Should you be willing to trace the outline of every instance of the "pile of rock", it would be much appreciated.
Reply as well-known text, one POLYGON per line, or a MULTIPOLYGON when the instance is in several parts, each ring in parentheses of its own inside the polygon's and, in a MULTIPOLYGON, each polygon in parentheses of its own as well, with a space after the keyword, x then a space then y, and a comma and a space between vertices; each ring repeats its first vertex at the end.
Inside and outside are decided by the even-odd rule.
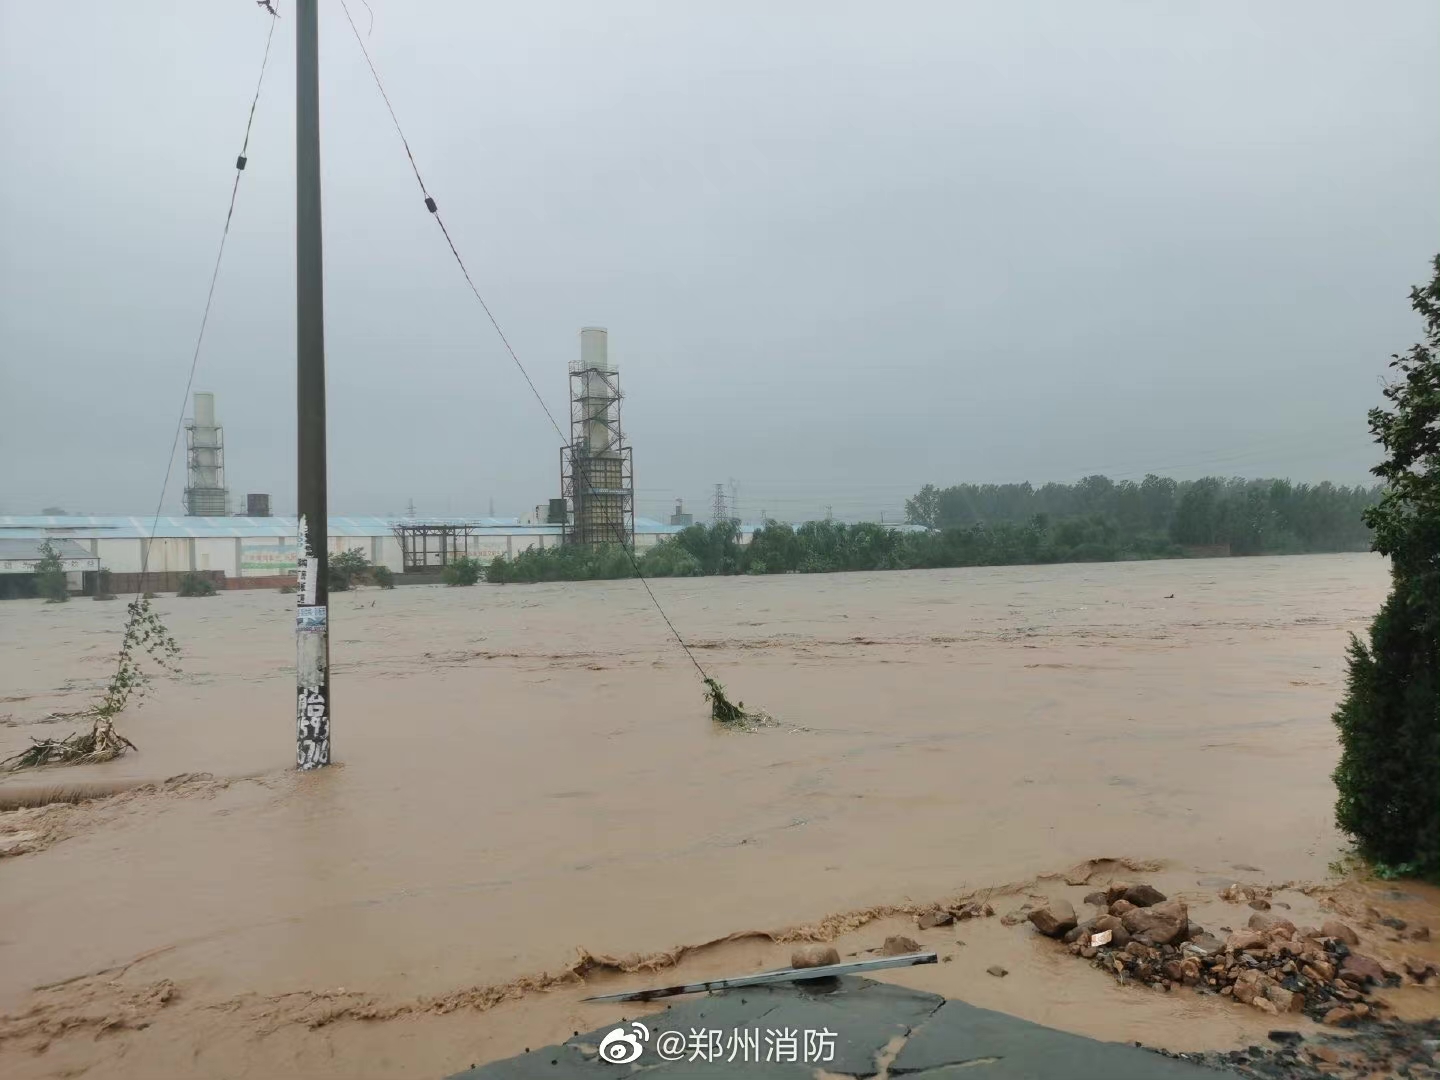
POLYGON ((922 930, 951 925, 953 923, 976 918, 990 917, 994 915, 994 909, 988 902, 969 902, 957 907, 938 907, 922 912, 916 916, 917 927, 922 930))
POLYGON ((1245 1049, 1220 1052, 1184 1053, 1156 1050, 1160 1055, 1201 1064, 1257 1080, 1372 1080, 1376 1077, 1440 1078, 1440 1020, 1402 1021, 1392 1019, 1374 1023, 1361 1032, 1307 1038, 1294 1030, 1271 1031, 1272 1048, 1253 1045, 1245 1049))
MULTIPOLYGON (((1031 912, 1028 918, 1042 934, 1063 940, 1074 954, 1089 959, 1124 983, 1137 982, 1165 992, 1186 985, 1201 993, 1216 993, 1270 1014, 1302 1012, 1333 1026, 1349 1026, 1376 1018, 1384 1003, 1366 997, 1371 987, 1399 985, 1402 973, 1382 962, 1351 951, 1359 937, 1343 923, 1329 922, 1319 929, 1298 930, 1289 920, 1265 910, 1255 910, 1246 929, 1230 932, 1223 942, 1189 921, 1185 903, 1169 899, 1149 885, 1117 882, 1085 899, 1100 913, 1081 922, 1068 901, 1058 900, 1031 912)), ((1436 975, 1431 966, 1412 976, 1421 982, 1436 975)))

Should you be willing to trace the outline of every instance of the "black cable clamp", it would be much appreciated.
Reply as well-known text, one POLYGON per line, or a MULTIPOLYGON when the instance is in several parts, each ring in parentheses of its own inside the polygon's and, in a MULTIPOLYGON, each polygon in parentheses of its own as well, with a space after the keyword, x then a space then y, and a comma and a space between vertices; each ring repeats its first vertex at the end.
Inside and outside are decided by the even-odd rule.
POLYGON ((247 158, 243 155, 237 156, 236 165, 237 171, 243 171, 246 166, 247 158))
POLYGON ((437 205, 434 199, 427 195, 425 199, 425 204, 427 208, 432 214, 437 213, 437 205))

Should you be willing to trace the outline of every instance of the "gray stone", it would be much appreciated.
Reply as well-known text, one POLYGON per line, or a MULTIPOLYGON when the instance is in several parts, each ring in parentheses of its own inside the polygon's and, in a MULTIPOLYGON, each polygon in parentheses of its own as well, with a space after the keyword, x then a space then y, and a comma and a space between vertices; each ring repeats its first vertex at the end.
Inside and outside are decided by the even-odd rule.
POLYGON ((903 935, 893 935, 886 938, 880 950, 881 956, 895 956, 904 955, 920 951, 920 946, 915 940, 903 935))
POLYGON ((1320 930, 1321 936, 1332 938, 1342 941, 1348 946, 1353 947, 1359 944, 1358 934, 1346 924, 1337 920, 1329 920, 1324 922, 1320 930))
POLYGON ((1136 940, 1149 945, 1161 945, 1174 943, 1185 939, 1187 927, 1187 907, 1182 901, 1165 901, 1150 907, 1136 908, 1125 913, 1122 920, 1124 926, 1136 940))
POLYGON ((1167 896, 1148 884, 1137 884, 1128 888, 1122 898, 1139 907, 1149 907, 1167 900, 1167 896))
POLYGON ((917 916, 917 923, 918 929, 923 930, 950 925, 954 920, 954 914, 950 911, 941 909, 924 912, 917 916))
POLYGON ((1069 901, 1062 898, 1052 900, 1042 907, 1030 913, 1029 919, 1038 931, 1050 937, 1058 937, 1077 926, 1077 918, 1073 907, 1069 901))
POLYGON ((1214 937, 1208 934, 1201 933, 1193 936, 1189 942, 1182 947, 1182 952, 1202 957, 1208 957, 1216 955, 1224 950, 1224 944, 1214 937))
POLYGON ((1249 928, 1267 934, 1277 930, 1283 930, 1289 935, 1293 936, 1296 928, 1292 922, 1284 917, 1271 913, 1257 911, 1249 918, 1248 923, 1249 928))

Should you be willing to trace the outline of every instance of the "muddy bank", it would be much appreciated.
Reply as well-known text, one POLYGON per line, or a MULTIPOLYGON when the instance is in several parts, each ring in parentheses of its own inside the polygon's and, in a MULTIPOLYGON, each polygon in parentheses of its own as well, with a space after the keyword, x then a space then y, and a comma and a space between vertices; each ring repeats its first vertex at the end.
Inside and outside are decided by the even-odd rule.
MULTIPOLYGON (((617 956, 725 940, 678 959, 688 978, 784 964, 790 946, 763 936, 728 940, 737 930, 818 925, 828 912, 890 912, 836 939, 855 952, 915 927, 908 906, 1021 881, 1101 852, 1159 860, 1190 879, 1241 872, 1260 882, 1323 881, 1341 846, 1330 821, 1335 740, 1328 716, 1340 689, 1345 633, 1360 628, 1386 592, 1386 564, 1367 555, 660 582, 654 588, 729 690, 778 716, 781 726, 743 735, 708 725, 696 678, 634 583, 351 593, 335 598, 336 754, 343 766, 303 777, 292 773, 293 614, 285 596, 252 593, 159 604, 186 651, 184 678, 165 682, 123 728, 143 751, 66 780, 115 783, 211 772, 215 783, 44 810, 65 816, 51 840, 0 862, 0 1011, 18 1019, 55 1004, 55 1017, 131 1018, 91 1045, 81 1023, 41 1053, 0 1042, 0 1062, 39 1076, 104 1048, 117 1075, 192 1075, 198 1059, 233 1075, 435 1075, 602 1024, 564 974, 579 949, 617 956), (558 971, 562 980, 536 995, 527 982, 558 971), (420 1005, 474 999, 487 1011, 420 1005), (33 988, 74 979, 57 999, 33 988)), ((1252 1022, 1136 992, 989 921, 922 979, 963 976, 960 997, 1072 1030, 1196 1050, 1250 1045, 1252 1022), (1047 975, 1027 983, 1015 942, 1047 975)), ((0 604, 1 755, 53 710, 81 706, 118 634, 102 605, 34 605, 0 604)))
MULTIPOLYGON (((1131 1041, 1237 1065, 1263 1062, 1265 1055, 1228 1053, 1264 1043, 1288 1064, 1303 1064, 1299 1049, 1327 1045, 1339 1035, 1374 1053, 1400 1045, 1384 1028, 1404 1017, 1440 1014, 1440 988, 1413 983, 1385 991, 1387 1018, 1340 1034, 1300 1014, 1278 1017, 1179 986, 1168 993, 1120 983, 1073 958, 1062 944, 1036 933, 1025 914, 1059 898, 1137 876, 1189 901, 1191 912, 1218 927, 1244 910, 1218 898, 1210 876, 1134 860, 1096 860, 1054 875, 926 900, 833 913, 809 924, 734 932, 716 940, 615 957, 578 948, 569 962, 555 970, 408 999, 340 986, 213 998, 206 978, 170 979, 175 949, 166 947, 114 967, 38 989, 24 1009, 0 1018, 0 1058, 16 1076, 49 1076, 99 1067, 99 1075, 441 1076, 463 1058, 491 1060, 564 1038, 569 1033, 663 1010, 666 1004, 587 1004, 579 999, 591 994, 784 967, 796 943, 829 941, 845 959, 877 955, 898 935, 941 954, 942 964, 880 973, 879 978, 1110 1041, 1131 1041), (115 1072, 111 1058, 116 1040, 125 1046, 125 1066, 115 1072), (937 927, 934 913, 945 909, 963 913, 954 921, 937 927)), ((1359 882, 1332 886, 1270 887, 1273 898, 1303 919, 1348 912, 1405 912, 1413 919, 1440 916, 1440 894, 1430 888, 1401 895, 1359 882)), ((1358 925, 1358 946, 1380 957, 1399 947, 1437 957, 1433 942, 1392 941, 1385 923, 1371 924, 1358 925)), ((1340 1063, 1364 1057, 1347 1050, 1340 1063)))

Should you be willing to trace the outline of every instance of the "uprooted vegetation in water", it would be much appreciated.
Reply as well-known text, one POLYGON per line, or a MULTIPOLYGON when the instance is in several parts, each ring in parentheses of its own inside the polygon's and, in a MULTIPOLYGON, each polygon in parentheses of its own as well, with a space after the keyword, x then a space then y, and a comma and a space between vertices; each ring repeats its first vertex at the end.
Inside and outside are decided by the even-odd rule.
POLYGON ((712 720, 729 726, 746 729, 773 725, 778 721, 762 710, 746 710, 742 702, 732 703, 725 694, 723 686, 715 679, 707 676, 704 679, 705 686, 704 697, 711 704, 712 720))
POLYGON ((103 696, 88 708, 69 715, 74 718, 89 718, 92 726, 88 732, 75 732, 62 738, 32 739, 32 746, 0 762, 0 773, 53 765, 93 764, 110 760, 138 747, 115 730, 114 719, 133 699, 137 701, 146 693, 150 678, 142 663, 145 656, 159 669, 178 673, 179 646, 145 597, 134 599, 128 606, 124 633, 115 671, 103 696))

